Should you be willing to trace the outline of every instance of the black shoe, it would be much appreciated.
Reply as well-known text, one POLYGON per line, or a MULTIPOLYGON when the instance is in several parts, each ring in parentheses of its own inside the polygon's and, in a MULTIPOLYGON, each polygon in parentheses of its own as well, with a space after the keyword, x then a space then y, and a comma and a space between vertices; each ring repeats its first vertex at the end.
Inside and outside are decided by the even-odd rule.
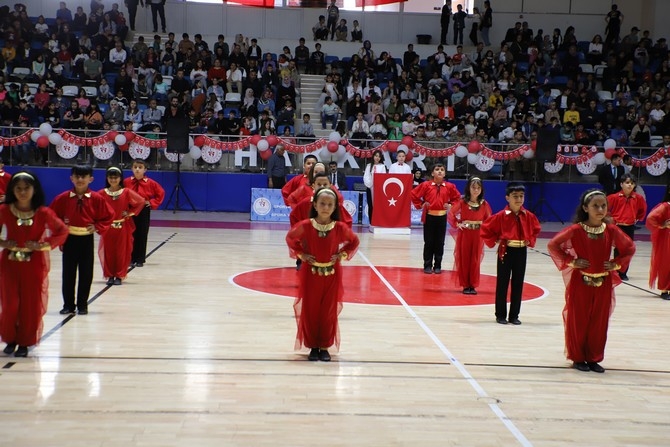
POLYGON ((573 368, 583 372, 591 371, 589 365, 585 362, 574 362, 572 366, 573 368))
POLYGON ((503 318, 497 318, 496 320, 498 324, 500 324, 504 325, 508 324, 507 320, 503 318))
POLYGON ((472 295, 476 295, 479 293, 475 290, 476 289, 471 287, 470 290, 470 294, 472 295))
POLYGON ((670 292, 666 292, 668 291, 661 293, 660 297, 665 300, 670 300, 670 292))
POLYGON ((64 307, 64 308, 60 310, 59 314, 64 315, 70 314, 74 314, 76 310, 68 308, 64 307))
POLYGON ((122 285, 122 281, 121 278, 114 278, 113 281, 113 285, 122 285))
POLYGON ((629 281, 629 279, 627 275, 628 274, 623 273, 619 273, 620 279, 623 281, 629 281))
POLYGON ((142 262, 136 262, 135 264, 135 268, 136 267, 140 268, 144 266, 144 263, 142 262))
POLYGON ((132 268, 136 267, 136 263, 135 261, 131 261, 130 266, 129 264, 129 269, 132 268))
POLYGON ((423 269, 423 273, 426 274, 432 274, 433 272, 433 271, 430 267, 426 267, 423 269))
POLYGON ((77 313, 80 315, 86 315, 88 314, 88 310, 85 308, 83 309, 79 309, 77 313))
POLYGON ((590 370, 597 373, 604 373, 605 371, 605 369, 597 363, 595 362, 587 362, 587 365, 590 370))
POLYGON ((510 323, 514 325, 520 325, 523 323, 517 318, 515 319, 510 319, 509 322, 510 323))
POLYGON ((14 354, 15 357, 27 357, 28 353, 28 347, 24 346, 19 346, 15 353, 14 354))
POLYGON ((3 350, 4 353, 8 355, 9 355, 13 354, 16 348, 17 344, 15 343, 8 343, 6 347, 3 350))
POLYGON ((308 360, 311 361, 315 361, 319 360, 319 349, 317 348, 312 348, 308 356, 308 360))
POLYGON ((433 273, 437 274, 441 274, 442 273, 442 269, 440 267, 436 267, 433 269, 433 273))
POLYGON ((470 288, 464 288, 462 292, 462 293, 467 295, 470 294, 470 288))
POLYGON ((331 361, 331 357, 327 350, 320 350, 319 353, 319 360, 326 362, 327 362, 331 361))
POLYGON ((157 33, 157 30, 155 29, 151 32, 156 33, 157 33))
POLYGON ((106 282, 106 285, 111 286, 114 284, 114 277, 110 277, 106 282))

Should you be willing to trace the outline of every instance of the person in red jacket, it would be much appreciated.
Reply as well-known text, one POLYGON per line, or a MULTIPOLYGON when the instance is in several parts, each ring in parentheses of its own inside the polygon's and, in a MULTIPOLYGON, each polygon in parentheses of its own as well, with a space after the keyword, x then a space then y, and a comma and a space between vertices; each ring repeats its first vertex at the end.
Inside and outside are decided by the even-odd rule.
POLYGON ((282 196, 286 205, 291 206, 289 202, 289 196, 302 186, 308 184, 309 180, 308 177, 312 168, 318 161, 316 156, 310 154, 306 156, 303 161, 303 175, 297 175, 290 179, 281 189, 282 196))
POLYGON ((607 200, 603 191, 593 189, 582 194, 575 218, 575 223, 562 231, 548 243, 548 250, 558 269, 562 271, 566 286, 563 316, 565 331, 565 342, 567 358, 573 361, 572 367, 580 371, 602 373, 606 370, 599 364, 604 358, 609 319, 615 304, 614 287, 621 283, 619 276, 612 273, 622 267, 626 267, 635 252, 635 244, 615 225, 606 223, 607 209, 607 200), (618 254, 611 258, 612 247, 618 247, 618 254))
POLYGON ((75 310, 75 283, 78 275, 78 285, 76 293, 76 307, 80 315, 88 315, 88 299, 93 277, 94 255, 94 233, 104 234, 111 226, 114 216, 113 211, 101 195, 89 189, 89 185, 93 180, 93 168, 89 165, 77 165, 72 168, 70 177, 75 189, 66 191, 58 195, 49 206, 68 227, 69 235, 63 247, 62 290, 64 305, 59 314, 73 314, 75 310))
MULTIPOLYGON (((607 196, 608 210, 615 224, 632 240, 634 240, 635 226, 638 221, 644 220, 646 214, 647 206, 645 198, 635 192, 637 182, 634 175, 628 173, 621 176, 621 191, 615 193, 607 196)), ((622 280, 628 281, 627 268, 618 271, 622 280)), ((618 254, 617 250, 615 247, 615 258, 618 254)))
POLYGON ((150 225, 150 213, 152 209, 156 210, 164 200, 165 192, 160 184, 146 176, 147 166, 147 161, 140 159, 134 159, 132 166, 133 176, 124 179, 123 185, 143 197, 145 201, 145 206, 139 214, 133 217, 135 228, 133 235, 133 248, 131 258, 131 266, 136 267, 142 267, 146 261, 146 255, 148 234, 150 225))
POLYGON ((480 229, 481 236, 488 247, 493 247, 498 242, 498 248, 495 313, 497 323, 521 325, 519 318, 527 258, 527 247, 534 247, 541 228, 539 221, 534 214, 523 207, 525 196, 525 187, 519 183, 509 183, 506 188, 506 200, 508 204, 505 208, 492 216, 483 223, 480 229), (509 316, 507 312, 507 294, 511 281, 511 288, 509 316))
POLYGON ((652 239, 652 247, 650 265, 649 285, 653 288, 656 282, 657 287, 661 292, 661 298, 665 300, 670 300, 670 262, 668 262, 668 256, 670 253, 670 185, 668 185, 664 198, 648 215, 646 221, 647 228, 651 231, 652 239))
POLYGON ((45 203, 44 192, 38 179, 34 174, 22 170, 14 176, 7 189, 6 203, 0 206, 0 227, 4 227, 5 239, 0 239, 0 245, 3 249, 0 259, 0 338, 8 344, 3 351, 7 355, 13 354, 17 357, 27 357, 29 347, 37 344, 41 336, 43 327, 42 320, 48 306, 48 275, 50 267, 48 251, 63 244, 68 236, 68 228, 45 203))
POLYGON ((4 163, 0 159, 0 203, 5 203, 5 197, 8 185, 12 176, 8 173, 4 171, 4 163))
POLYGON ((447 214, 453 204, 461 199, 461 195, 455 185, 444 180, 446 172, 444 164, 436 163, 432 169, 432 181, 425 181, 412 190, 412 202, 416 209, 423 208, 422 219, 424 226, 424 241, 423 258, 424 274, 434 274, 442 274, 442 262, 447 225, 447 214))

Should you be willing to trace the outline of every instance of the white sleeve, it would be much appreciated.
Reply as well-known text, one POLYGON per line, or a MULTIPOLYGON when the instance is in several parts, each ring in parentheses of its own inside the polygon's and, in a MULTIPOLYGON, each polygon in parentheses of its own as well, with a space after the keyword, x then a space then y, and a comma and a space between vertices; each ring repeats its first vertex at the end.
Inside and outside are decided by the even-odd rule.
POLYGON ((373 187, 373 181, 372 174, 373 176, 372 169, 372 164, 367 164, 365 170, 363 180, 366 187, 371 188, 373 187))

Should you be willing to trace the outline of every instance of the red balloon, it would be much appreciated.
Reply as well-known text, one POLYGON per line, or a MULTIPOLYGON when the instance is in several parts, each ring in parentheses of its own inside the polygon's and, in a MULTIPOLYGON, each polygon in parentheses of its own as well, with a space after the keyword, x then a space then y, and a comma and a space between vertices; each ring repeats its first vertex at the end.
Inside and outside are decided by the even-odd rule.
MULTIPOLYGON (((337 142, 331 141, 327 143, 327 147, 328 151, 332 153, 336 153, 338 150, 339 146, 337 142)), ((269 141, 269 138, 268 139, 269 141)))
POLYGON ((127 144, 120 145, 119 148, 121 151, 125 151, 124 152, 128 150, 129 146, 129 144, 125 143, 127 144))
POLYGON ((270 135, 265 138, 270 146, 275 146, 277 145, 279 141, 277 137, 274 135, 270 135))
POLYGON ((254 145, 257 145, 258 143, 262 138, 260 135, 254 135, 250 137, 250 143, 254 145))
POLYGON ((468 152, 476 154, 477 153, 481 150, 481 144, 479 141, 475 140, 474 140, 470 142, 468 146, 468 152))
POLYGON ((116 131, 109 131, 106 135, 106 136, 108 139, 108 141, 112 141, 115 140, 115 139, 118 134, 118 132, 116 131))
POLYGON ((260 156, 263 160, 267 160, 271 157, 272 153, 272 151, 271 150, 268 150, 264 151, 260 151, 258 152, 260 156))
POLYGON ((203 135, 199 135, 194 138, 194 145, 200 147, 202 147, 205 143, 205 138, 203 135))
POLYGON ((406 154, 405 162, 409 162, 413 159, 413 155, 414 156, 412 151, 408 151, 406 154))
POLYGON ((414 141, 412 137, 410 136, 404 136, 401 140, 401 144, 403 144, 407 146, 408 148, 412 148, 414 141))
POLYGON ((36 143, 39 148, 47 148, 49 144, 49 142, 48 137, 44 136, 40 136, 37 140, 36 143))
POLYGON ((616 153, 616 149, 612 148, 610 148, 605 150, 605 156, 607 159, 611 159, 612 155, 613 155, 616 153))
POLYGON ((126 138, 126 141, 129 143, 135 140, 136 136, 135 132, 127 131, 123 133, 126 138))
POLYGON ((530 145, 532 150, 536 150, 537 146, 537 140, 532 140, 530 145))
POLYGON ((388 141, 386 145, 386 147, 387 151, 392 153, 397 151, 398 145, 399 147, 399 142, 395 141, 388 141))

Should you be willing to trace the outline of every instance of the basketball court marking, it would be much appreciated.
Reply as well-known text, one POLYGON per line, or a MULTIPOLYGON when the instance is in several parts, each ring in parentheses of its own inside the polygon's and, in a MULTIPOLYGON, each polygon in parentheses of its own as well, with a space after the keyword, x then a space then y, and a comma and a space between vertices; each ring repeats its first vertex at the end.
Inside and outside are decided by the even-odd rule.
POLYGON ((385 285, 389 290, 397 299, 403 307, 438 347, 452 364, 457 368, 460 373, 473 388, 481 398, 487 400, 490 408, 518 441, 523 446, 528 447, 532 447, 532 444, 505 414, 500 407, 497 402, 492 402, 492 399, 465 367, 450 351, 439 339, 434 333, 407 303, 404 299, 392 286, 363 253, 360 249, 357 253, 385 285))

